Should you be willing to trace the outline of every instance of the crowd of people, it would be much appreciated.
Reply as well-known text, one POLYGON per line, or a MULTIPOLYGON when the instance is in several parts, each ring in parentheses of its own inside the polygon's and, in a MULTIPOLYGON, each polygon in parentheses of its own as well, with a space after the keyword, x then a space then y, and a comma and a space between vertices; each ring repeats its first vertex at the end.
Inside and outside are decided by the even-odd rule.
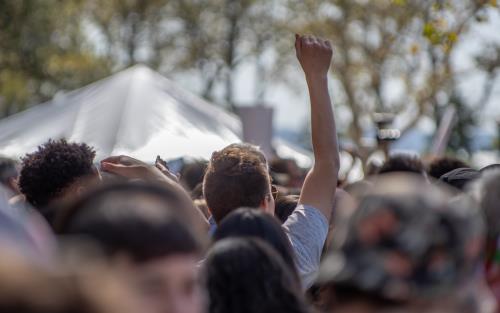
POLYGON ((331 43, 318 38, 296 35, 295 50, 309 88, 314 164, 304 177, 291 160, 268 160, 258 147, 243 143, 236 143, 214 152, 208 162, 199 161, 184 165, 179 174, 174 174, 159 156, 151 164, 128 156, 111 156, 97 162, 94 149, 85 143, 50 140, 17 161, 5 158, 0 161, 1 189, 0 209, 0 312, 47 313, 307 313, 319 312, 352 313, 403 312, 469 313, 499 312, 500 289, 500 165, 493 164, 478 171, 462 161, 448 157, 437 158, 427 163, 414 156, 398 155, 389 157, 383 165, 360 181, 348 184, 338 180, 339 155, 334 114, 328 87, 328 73, 332 58, 331 43))

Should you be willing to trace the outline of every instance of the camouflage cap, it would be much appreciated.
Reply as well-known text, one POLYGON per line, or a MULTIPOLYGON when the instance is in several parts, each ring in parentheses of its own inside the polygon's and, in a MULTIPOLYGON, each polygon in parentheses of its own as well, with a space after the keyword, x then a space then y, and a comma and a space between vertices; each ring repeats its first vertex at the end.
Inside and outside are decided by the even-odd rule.
POLYGON ((357 209, 346 223, 337 225, 334 241, 327 256, 321 266, 317 282, 319 285, 331 283, 335 286, 347 286, 388 300, 401 301, 441 294, 454 288, 461 280, 470 276, 478 263, 483 246, 483 224, 481 216, 474 203, 467 198, 454 199, 438 186, 429 184, 422 179, 397 175, 392 175, 375 180, 373 186, 360 201, 357 209))

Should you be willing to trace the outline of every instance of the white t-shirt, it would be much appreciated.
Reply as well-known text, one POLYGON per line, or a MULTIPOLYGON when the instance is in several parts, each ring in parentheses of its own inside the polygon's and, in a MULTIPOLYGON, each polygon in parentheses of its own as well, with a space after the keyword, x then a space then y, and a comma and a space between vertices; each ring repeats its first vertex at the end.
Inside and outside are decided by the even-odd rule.
POLYGON ((316 278, 320 263, 322 250, 328 233, 329 225, 328 221, 324 215, 317 209, 311 206, 303 205, 298 205, 282 226, 288 238, 295 253, 296 263, 297 269, 302 282, 302 286, 305 290, 312 286, 316 278))
MULTIPOLYGON (((295 255, 295 262, 304 290, 308 289, 313 284, 318 272, 321 259, 321 255, 328 231, 329 227, 328 219, 317 209, 311 206, 303 205, 298 205, 282 226, 282 227, 290 242, 295 255)), ((209 234, 213 235, 217 227, 215 220, 209 217, 210 227, 209 234)))

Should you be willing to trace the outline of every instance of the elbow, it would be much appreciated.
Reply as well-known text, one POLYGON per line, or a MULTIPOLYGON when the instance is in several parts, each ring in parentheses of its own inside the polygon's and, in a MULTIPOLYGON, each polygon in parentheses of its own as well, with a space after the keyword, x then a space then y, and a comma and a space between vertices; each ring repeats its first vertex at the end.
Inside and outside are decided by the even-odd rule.
POLYGON ((314 167, 315 170, 320 171, 324 173, 330 173, 336 177, 337 177, 340 169, 340 159, 338 154, 336 154, 336 155, 326 160, 316 160, 314 167))

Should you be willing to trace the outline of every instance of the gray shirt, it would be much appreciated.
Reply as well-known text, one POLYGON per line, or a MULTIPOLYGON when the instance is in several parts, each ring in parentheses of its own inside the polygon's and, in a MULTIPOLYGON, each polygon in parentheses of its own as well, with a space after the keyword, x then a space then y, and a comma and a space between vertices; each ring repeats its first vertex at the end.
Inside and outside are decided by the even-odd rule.
POLYGON ((298 205, 282 226, 290 242, 295 253, 296 264, 302 283, 304 289, 310 288, 316 277, 319 268, 322 250, 327 236, 329 223, 325 216, 318 210, 312 206, 302 205, 298 205))

